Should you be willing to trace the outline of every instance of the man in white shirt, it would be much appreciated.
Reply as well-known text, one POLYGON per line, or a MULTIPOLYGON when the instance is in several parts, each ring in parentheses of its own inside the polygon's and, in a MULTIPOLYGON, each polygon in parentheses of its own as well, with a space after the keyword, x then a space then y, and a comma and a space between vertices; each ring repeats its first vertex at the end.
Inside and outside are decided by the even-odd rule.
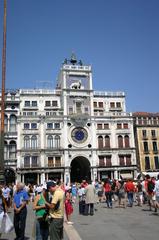
POLYGON ((153 191, 156 197, 155 208, 155 212, 157 212, 157 208, 159 208, 159 176, 158 174, 157 179, 155 183, 155 186, 153 191))

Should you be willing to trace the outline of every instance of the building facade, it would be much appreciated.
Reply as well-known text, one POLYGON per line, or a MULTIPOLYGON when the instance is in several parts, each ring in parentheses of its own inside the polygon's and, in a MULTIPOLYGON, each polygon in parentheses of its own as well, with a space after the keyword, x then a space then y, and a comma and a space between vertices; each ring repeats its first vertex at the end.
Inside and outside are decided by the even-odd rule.
POLYGON ((156 114, 143 112, 137 112, 133 114, 134 118, 134 126, 136 143, 137 151, 137 157, 138 167, 141 172, 145 174, 147 173, 153 176, 156 176, 159 172, 159 115, 157 112, 156 114))
POLYGON ((93 90, 92 69, 90 65, 84 65, 81 61, 77 62, 76 57, 73 55, 70 60, 65 59, 59 73, 56 88, 55 90, 47 89, 19 89, 16 94, 18 97, 17 109, 15 113, 16 119, 16 126, 17 132, 15 141, 16 143, 16 166, 9 166, 15 171, 16 179, 26 182, 36 182, 41 183, 49 179, 58 178, 62 179, 65 183, 79 181, 85 178, 98 179, 103 179, 107 177, 119 179, 123 175, 128 175, 136 178, 137 165, 136 162, 136 150, 135 146, 132 114, 126 112, 125 92, 98 92, 93 90))

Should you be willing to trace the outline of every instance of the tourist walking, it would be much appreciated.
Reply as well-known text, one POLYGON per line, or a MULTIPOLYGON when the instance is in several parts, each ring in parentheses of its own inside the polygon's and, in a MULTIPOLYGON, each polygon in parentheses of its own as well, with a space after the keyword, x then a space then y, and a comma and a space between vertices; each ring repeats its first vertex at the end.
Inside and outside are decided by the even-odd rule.
POLYGON ((135 186, 132 181, 131 178, 129 181, 128 179, 125 185, 125 191, 127 192, 128 204, 129 207, 133 207, 134 198, 135 186))
POLYGON ((65 201, 65 209, 67 221, 68 224, 71 225, 74 223, 72 222, 71 221, 71 216, 73 212, 72 200, 71 189, 66 192, 65 201))
POLYGON ((112 193, 110 180, 108 179, 109 178, 105 179, 103 187, 104 189, 106 200, 107 206, 108 208, 112 208, 112 193))
POLYGON ((14 209, 14 225, 16 237, 15 240, 24 240, 25 238, 25 230, 26 222, 27 212, 27 208, 26 206, 29 199, 29 197, 25 189, 24 188, 24 184, 22 183, 17 183, 16 187, 16 191, 14 195, 13 203, 14 209))
POLYGON ((85 210, 84 215, 89 215, 87 214, 94 215, 94 205, 96 197, 96 190, 90 179, 88 182, 88 184, 85 188, 85 210))

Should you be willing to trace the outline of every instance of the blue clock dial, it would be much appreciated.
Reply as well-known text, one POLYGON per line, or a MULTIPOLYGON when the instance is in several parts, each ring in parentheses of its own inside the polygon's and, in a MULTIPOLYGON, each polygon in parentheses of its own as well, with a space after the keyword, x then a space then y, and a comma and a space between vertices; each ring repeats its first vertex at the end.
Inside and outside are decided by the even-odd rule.
POLYGON ((79 127, 74 129, 73 128, 71 135, 72 139, 76 142, 79 143, 83 143, 85 140, 86 142, 86 140, 88 136, 87 131, 83 128, 79 127))

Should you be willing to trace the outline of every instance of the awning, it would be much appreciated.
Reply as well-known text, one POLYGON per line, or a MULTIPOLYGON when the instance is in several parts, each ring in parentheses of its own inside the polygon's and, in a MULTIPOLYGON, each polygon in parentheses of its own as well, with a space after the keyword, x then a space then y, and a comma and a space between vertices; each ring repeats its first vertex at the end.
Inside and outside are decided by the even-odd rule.
POLYGON ((133 179, 133 177, 132 173, 124 173, 120 174, 121 177, 119 178, 128 179, 133 179))

